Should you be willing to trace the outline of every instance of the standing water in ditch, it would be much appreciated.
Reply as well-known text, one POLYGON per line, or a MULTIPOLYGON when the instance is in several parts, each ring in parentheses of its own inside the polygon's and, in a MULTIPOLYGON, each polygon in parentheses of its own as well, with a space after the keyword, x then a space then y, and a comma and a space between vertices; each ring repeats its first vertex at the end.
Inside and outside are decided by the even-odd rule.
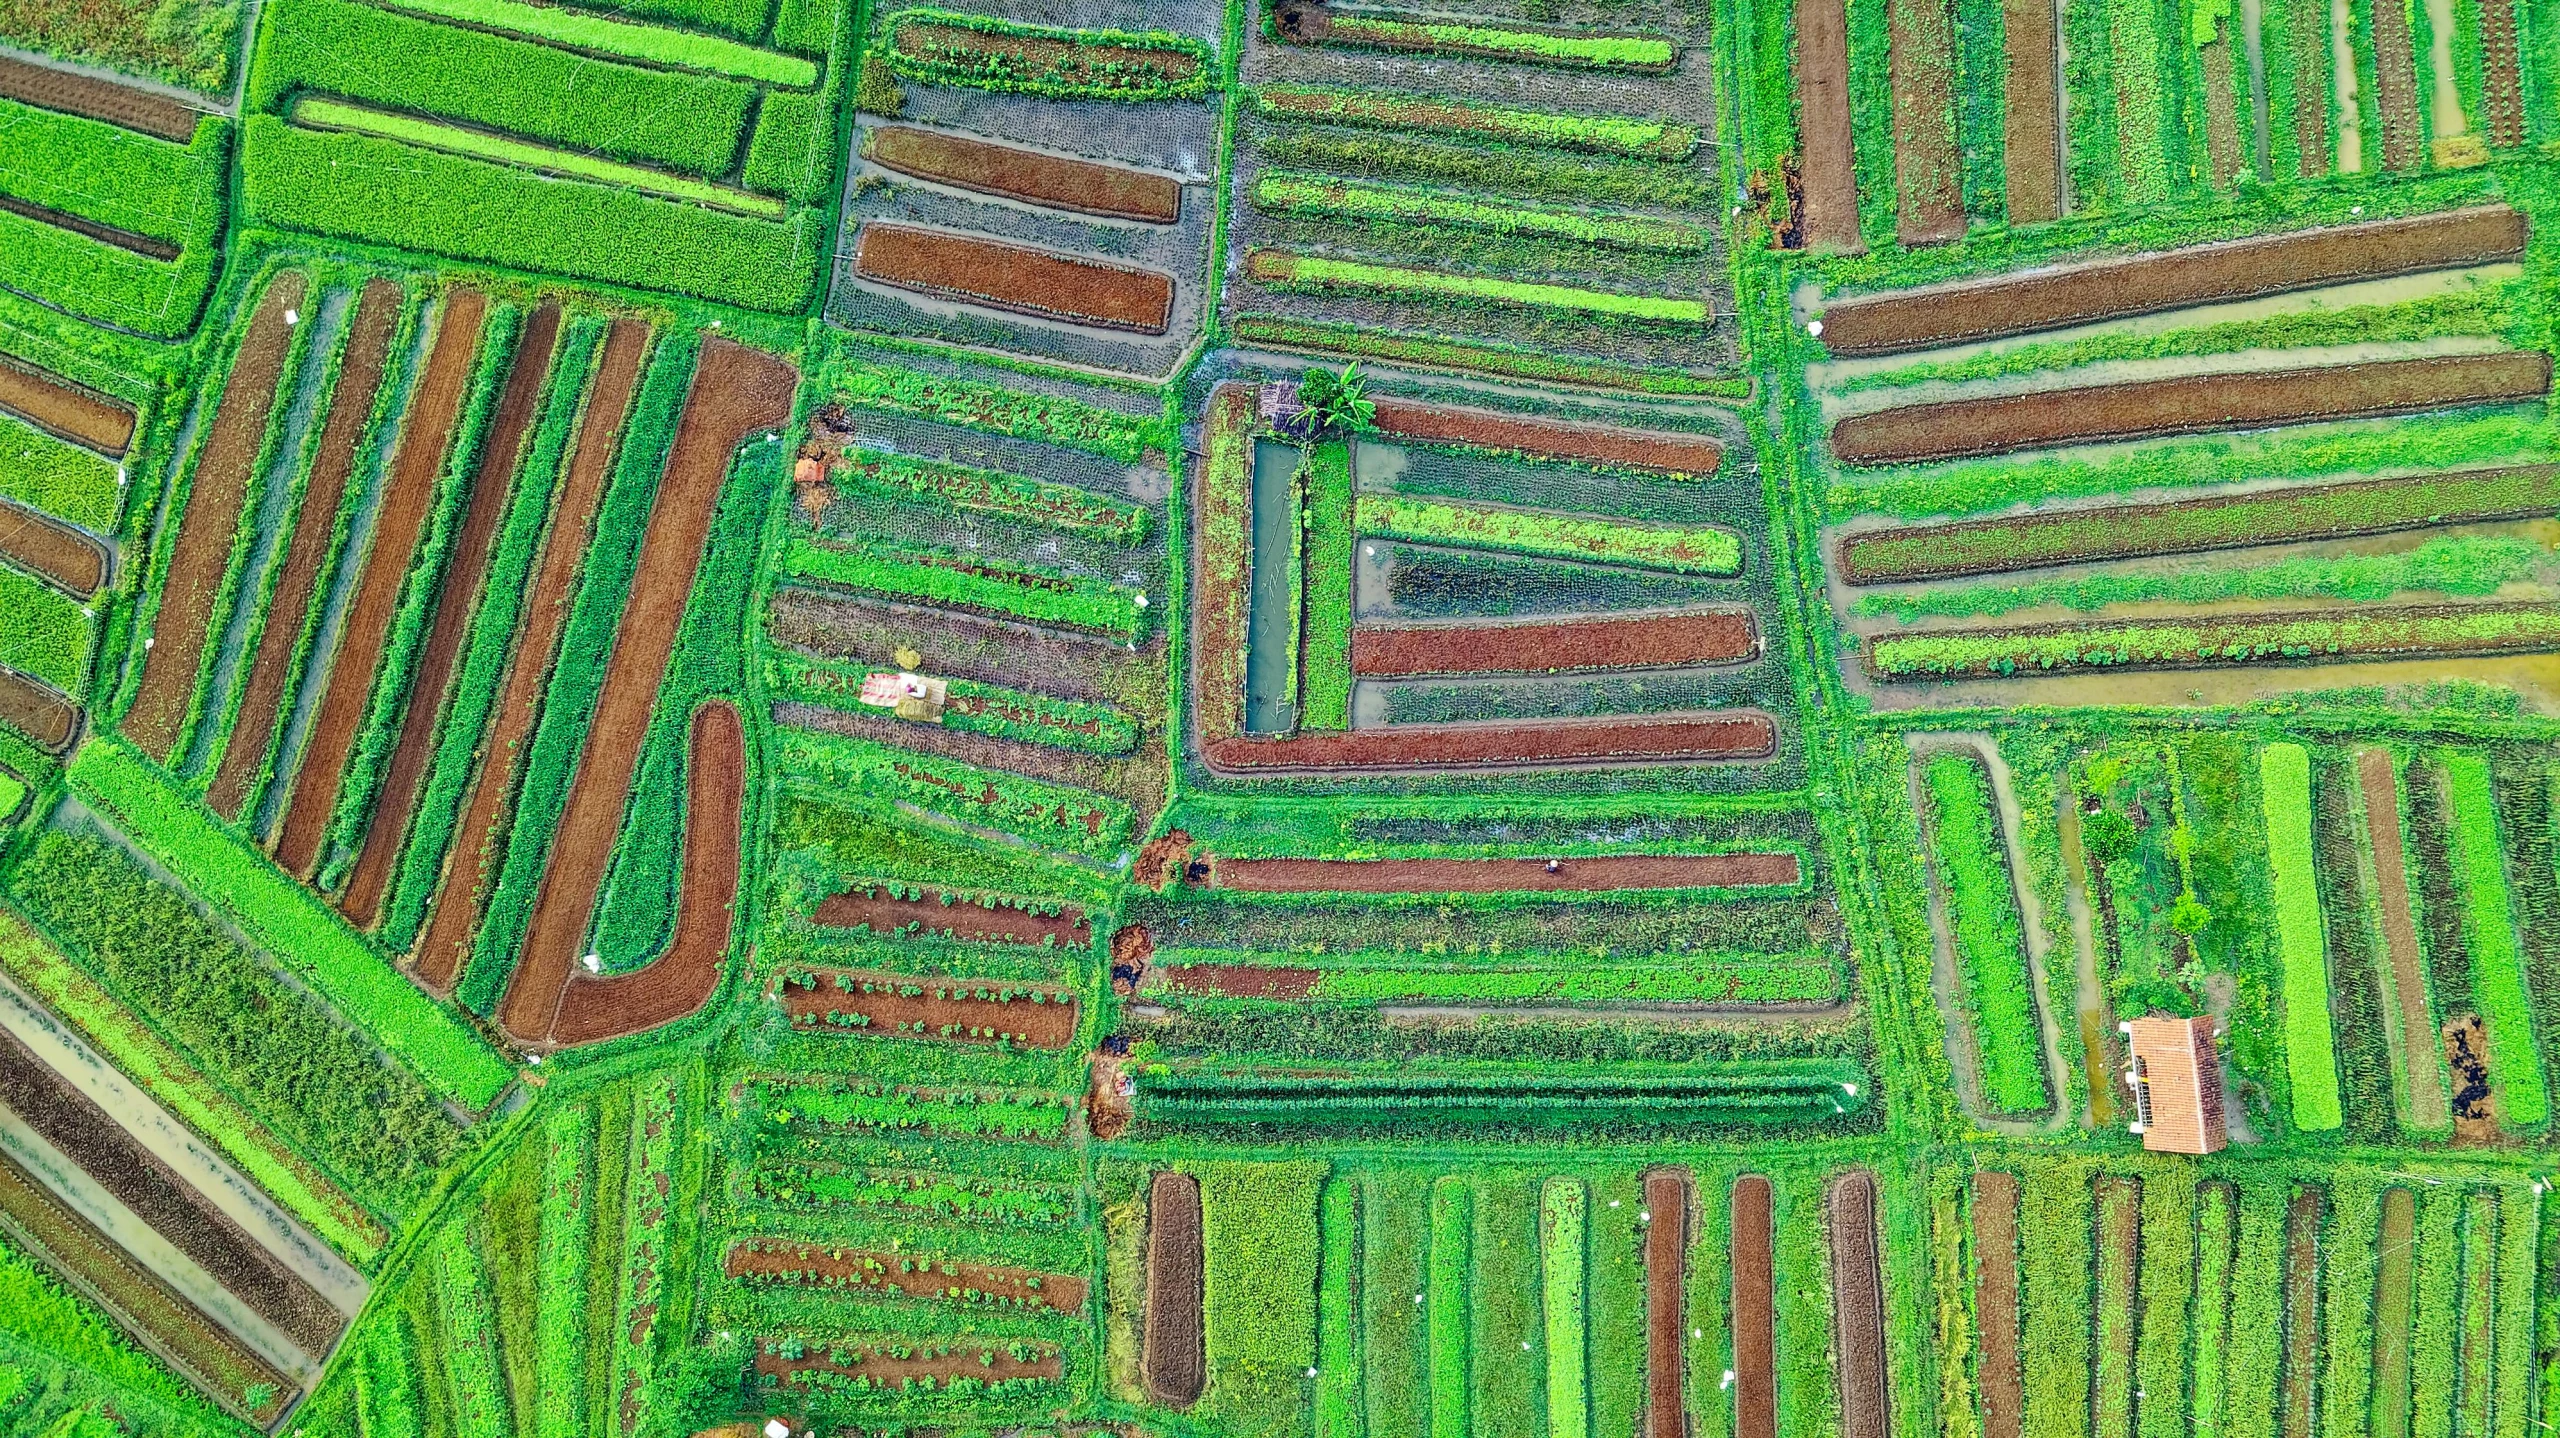
POLYGON ((1293 677, 1295 668, 1292 568, 1296 553, 1294 479, 1301 458, 1297 447, 1269 438, 1257 438, 1251 493, 1252 504, 1245 732, 1257 734, 1285 733, 1296 727, 1293 677))

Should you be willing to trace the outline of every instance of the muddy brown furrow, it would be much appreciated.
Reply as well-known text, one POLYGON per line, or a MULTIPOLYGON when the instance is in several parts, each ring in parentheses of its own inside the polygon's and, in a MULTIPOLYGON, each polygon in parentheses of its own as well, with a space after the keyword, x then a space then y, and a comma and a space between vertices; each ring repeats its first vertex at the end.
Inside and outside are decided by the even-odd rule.
POLYGON ((1886 1372, 1884 1319, 1876 1223, 1876 1189, 1873 1175, 1856 1169, 1838 1179, 1830 1190, 1827 1216, 1834 1298, 1834 1338, 1841 1389, 1843 1438, 1885 1438, 1890 1430, 1889 1392, 1886 1372))
POLYGON ((67 749, 78 730, 81 711, 64 696, 44 683, 0 666, 0 719, 45 749, 57 753, 67 749))
POLYGON ((2321 1334, 2319 1321, 2320 1237, 2324 1206, 2323 1190, 2308 1187, 2296 1193, 2289 1206, 2285 1226, 2285 1254, 2279 1411, 2284 1438, 2315 1438, 2321 1334))
POLYGON ((529 746, 604 490, 620 451, 619 440, 649 346, 650 326, 627 316, 613 322, 530 586, 498 703, 492 711, 446 869, 439 882, 412 962, 418 979, 439 994, 449 992, 468 959, 481 916, 484 888, 502 864, 507 806, 515 794, 518 766, 529 746))
POLYGON ((0 497, 0 562, 14 563, 84 600, 92 596, 105 582, 109 560, 105 545, 85 532, 35 510, 0 497))
POLYGON ((130 446, 135 420, 134 411, 122 402, 103 396, 12 356, 0 355, 0 412, 11 414, 43 431, 111 457, 123 456, 130 446))
POLYGON ((1949 0, 1891 0, 1888 6, 1890 91, 1897 190, 1897 238, 1906 247, 1947 243, 1962 238, 1966 230, 1954 97, 1954 18, 1949 0))
POLYGON ((39 108, 97 120, 181 144, 190 143, 202 115, 195 109, 149 91, 12 57, 0 56, 0 96, 39 108))
POLYGON ((1795 75, 1802 130, 1802 192, 1799 211, 1804 247, 1814 250, 1862 252, 1854 160, 1853 126, 1848 92, 1849 78, 1845 0, 1795 0, 1795 75))
POLYGON ((853 260, 854 273, 866 280, 951 301, 1104 328, 1159 336, 1167 331, 1177 283, 1170 274, 1095 258, 931 229, 872 221, 862 225, 853 260))
POLYGON ((299 312, 308 286, 300 272, 280 274, 257 302, 227 380, 182 503, 169 515, 178 532, 146 650, 138 692, 121 725, 125 734, 154 759, 165 764, 185 722, 223 580, 230 563, 244 507, 290 345, 289 312, 299 312))
POLYGON ((2013 1174, 1982 1170, 1973 1179, 1970 1212, 1976 1270, 1975 1315, 1978 1332, 1977 1384, 1979 1389, 1983 1438, 2019 1438, 2023 1430, 2018 1267, 2018 1184, 2013 1174))
POLYGON ((860 156, 876 165, 911 177, 1051 208, 1167 225, 1179 218, 1181 186, 1170 177, 1116 165, 1049 154, 954 133, 902 125, 884 125, 866 130, 860 156))
POLYGON ((1644 1175, 1646 1298, 1646 1438, 1687 1438, 1686 1365, 1687 1325, 1685 1298, 1690 1231, 1691 1183, 1687 1169, 1664 1167, 1644 1175))
POLYGON ((2438 1130, 2448 1121, 2449 1109, 2439 1070, 2440 1041, 2427 1002, 2422 959, 2400 817, 2398 780, 2390 752, 2370 747, 2357 754, 2357 775, 2366 813, 2377 900, 2395 1007, 2399 1012, 2413 1127, 2438 1130))
POLYGON ((484 294, 461 288, 446 297, 431 355, 410 397, 398 453, 386 478, 358 590, 347 611, 292 789, 273 843, 274 858, 288 871, 308 880, 315 870, 386 647, 399 598, 433 504, 435 488, 468 387, 487 307, 484 294))
POLYGON ((1776 1391, 1772 1189, 1767 1177, 1747 1173, 1736 1180, 1731 1193, 1731 1309, 1733 1320, 1735 1438, 1776 1438, 1776 1391))
POLYGON ((181 254, 178 246, 152 237, 95 222, 74 214, 6 196, 0 196, 0 211, 67 231, 95 241, 161 262, 174 262, 181 254))
POLYGON ((1200 1194, 1196 1178, 1186 1173, 1158 1172, 1150 1187, 1146 1294, 1144 1302, 1142 1372, 1150 1400, 1167 1407, 1185 1408, 1198 1399, 1205 1383, 1202 1316, 1203 1236, 1200 1194))
POLYGON ((2011 224, 2032 224, 2059 217, 2061 190, 2056 6, 2049 0, 2004 0, 2002 11, 2006 51, 2003 75, 2004 179, 2007 216, 2011 224))
POLYGON ((522 458, 548 382, 562 318, 558 304, 546 301, 533 313, 521 333, 474 474, 463 520, 439 579, 432 619, 415 667, 396 742, 379 790, 356 863, 338 905, 360 929, 374 927, 427 776, 443 714, 481 598, 522 458))
POLYGON ((399 284, 377 277, 364 286, 352 324, 351 336, 277 584, 247 675, 242 704, 207 795, 207 804, 225 818, 237 819, 262 768, 280 718, 294 657, 329 561, 329 548, 365 427, 371 416, 405 298, 399 284))

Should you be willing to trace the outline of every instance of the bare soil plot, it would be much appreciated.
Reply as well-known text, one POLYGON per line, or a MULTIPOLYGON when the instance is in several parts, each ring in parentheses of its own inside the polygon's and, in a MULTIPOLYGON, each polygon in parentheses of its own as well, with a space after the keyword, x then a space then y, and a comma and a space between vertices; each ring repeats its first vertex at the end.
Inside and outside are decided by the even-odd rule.
POLYGON ((1868 637, 1863 658, 1867 674, 1882 681, 2030 677, 2104 669, 2126 671, 2355 662, 2373 659, 2535 653, 2560 648, 2560 614, 2540 603, 2509 605, 2423 606, 2207 616, 2190 621, 2072 624, 1981 630, 1926 630, 1868 637))
POLYGON ((874 221, 861 226, 853 268, 861 278, 943 299, 1068 322, 1162 336, 1169 327, 1175 283, 1170 274, 1006 242, 874 221))
POLYGON ((482 914, 483 893, 502 857, 503 827, 519 769, 539 715, 544 691, 568 618, 577 578, 649 344, 650 326, 638 318, 620 317, 611 326, 523 609, 499 700, 493 709, 449 857, 411 961, 418 979, 437 994, 449 992, 468 957, 482 914))
POLYGON ((13 357, 0 355, 0 412, 7 412, 46 432, 111 457, 122 456, 129 449, 136 417, 131 407, 13 357))
POLYGON ((784 975, 775 993, 795 1027, 881 1034, 903 1034, 1054 1050, 1067 1046, 1075 1036, 1079 1009, 1073 994, 1045 988, 1031 990, 1004 979, 976 980, 844 970, 820 970, 784 975))
POLYGON ((1468 622, 1361 626, 1352 635, 1352 673, 1363 677, 1572 672, 1727 664, 1758 656, 1755 618, 1748 609, 1491 624, 1468 622))
POLYGON ((1293 769, 1469 768, 1747 760, 1769 757, 1776 750, 1776 721, 1755 710, 1677 712, 1634 717, 1527 722, 1409 724, 1342 732, 1304 733, 1276 739, 1236 735, 1205 739, 1201 748, 1208 767, 1219 772, 1287 771, 1293 769))
POLYGON ((1182 1409, 1197 1401, 1206 1382, 1203 1336, 1203 1231, 1199 1188, 1196 1178, 1186 1173, 1158 1172, 1150 1186, 1146 1297, 1144 1301, 1142 1373, 1151 1402, 1182 1409))
MULTIPOLYGON (((928 1391, 943 1391, 955 1378, 997 1383, 1059 1378, 1064 1370, 1058 1350, 1042 1348, 1029 1358, 1016 1357, 1012 1346, 857 1346, 840 1362, 833 1355, 846 1350, 813 1341, 796 1360, 761 1351, 752 1364, 755 1375, 779 1381, 784 1387, 815 1391, 849 1383, 895 1392, 920 1383, 928 1391)), ((743 1425, 748 1435, 760 1435, 762 1430, 752 1423, 743 1425)))
POLYGON ((206 1319, 204 1315, 97 1231, 86 1219, 59 1205, 10 1158, 0 1154, 0 1232, 102 1308, 142 1344, 167 1361, 223 1408, 265 1426, 280 1418, 298 1391, 290 1379, 206 1319), (253 1411, 243 1406, 244 1395, 262 1385, 270 1397, 253 1411))
POLYGON ((927 888, 908 898, 885 884, 862 884, 824 899, 811 915, 814 923, 827 927, 868 930, 883 935, 898 935, 909 931, 972 942, 1073 946, 1089 943, 1092 937, 1080 908, 1063 904, 1055 915, 1008 905, 990 905, 955 893, 927 888))
POLYGON ((2448 1119, 2447 1099, 2439 1075, 2439 1045, 2427 1003, 2422 956, 2409 884, 2398 798, 2398 785, 2389 751, 2372 747, 2357 753, 2357 775, 2364 802, 2381 924, 2395 1004, 2399 1012, 2413 1127, 2439 1129, 2448 1119))
MULTIPOLYGON (((557 826, 526 938, 498 1016, 503 1027, 522 1042, 563 1041, 555 1032, 626 806, 645 735, 734 453, 748 436, 788 420, 798 373, 779 359, 715 337, 704 342, 679 427, 656 494, 607 673, 569 796, 557 826)), ((687 887, 675 953, 683 950, 692 914, 703 913, 690 883, 723 829, 729 854, 727 888, 736 885, 736 820, 718 824, 703 799, 743 801, 743 741, 734 710, 717 703, 695 715, 685 862, 687 887)), ((724 900, 718 920, 724 939, 729 917, 724 900)))
POLYGON ((894 1292, 911 1298, 938 1299, 962 1296, 1072 1314, 1083 1309, 1088 1280, 1079 1276, 921 1256, 911 1252, 877 1251, 788 1239, 749 1238, 730 1245, 722 1269, 727 1277, 826 1289, 894 1292))
POLYGON ((1042 206, 1107 217, 1170 225, 1180 217, 1181 186, 1171 177, 1099 162, 1070 158, 958 134, 895 124, 867 130, 860 154, 871 163, 911 177, 1042 206))
MULTIPOLYGON (((667 950, 643 968, 605 978, 573 970, 559 1000, 549 1039, 563 1045, 589 1043, 657 1027, 698 1011, 717 989, 734 922, 743 836, 746 755, 743 726, 735 708, 725 701, 712 701, 695 712, 690 736, 683 864, 675 930, 667 950)), ((609 851, 612 834, 607 830, 597 848, 609 851)))
POLYGON ((306 625, 328 559, 331 539, 385 370, 404 301, 400 285, 378 277, 365 284, 352 323, 349 344, 331 399, 301 505, 247 676, 241 707, 207 795, 207 804, 225 818, 237 819, 265 760, 292 673, 292 657, 306 625))
POLYGON ((87 599, 105 583, 109 561, 106 546, 83 531, 28 508, 0 498, 0 561, 13 563, 44 578, 80 598, 87 599))
POLYGON ((1949 0, 1903 0, 1889 7, 1889 81, 1897 191, 1897 238, 1905 247, 1946 243, 1962 238, 1966 230, 1954 97, 1954 18, 1949 0))
POLYGON ((2411 1405, 2411 1342, 2413 1322, 2413 1263, 2416 1240, 2416 1205, 2412 1191, 2395 1187, 2383 1193, 2376 1247, 2376 1286, 2373 1324, 2372 1431, 2378 1438, 2406 1438, 2410 1431, 2411 1405))
POLYGON ((2560 467, 2537 464, 2285 488, 2180 501, 2050 510, 1992 519, 1892 527, 1851 533, 1838 543, 1839 572, 1851 584, 1892 583, 2009 572, 2044 567, 2356 536, 2431 526, 2522 518, 2551 513, 2560 467))
POLYGON ((1687 1438, 1686 1385, 1686 1282, 1690 1232, 1691 1181, 1686 1169, 1666 1168, 1649 1171, 1644 1176, 1646 1299, 1646 1438, 1687 1438))
POLYGON ((1853 147, 1845 0, 1795 0, 1795 77, 1802 129, 1801 192, 1802 245, 1813 250, 1862 251, 1853 147))
POLYGON ((325 1357, 346 1325, 345 1316, 162 1162, 86 1095, 52 1069, 15 1035, 0 1029, 0 1102, 95 1180, 106 1191, 224 1287, 309 1353, 325 1357))
POLYGON ((2003 73, 2004 187, 2007 217, 2012 224, 2032 224, 2059 217, 2061 188, 2056 7, 2041 0, 2004 0, 2002 8, 2006 53, 2003 73))
POLYGON ((0 666, 0 722, 6 722, 46 749, 57 753, 67 749, 77 733, 81 711, 64 696, 43 683, 0 666))
POLYGON ((1801 862, 1792 852, 1675 855, 1613 855, 1545 860, 1533 858, 1410 858, 1406 859, 1216 858, 1211 861, 1210 885, 1249 892, 1428 893, 1479 893, 1529 891, 1578 892, 1643 889, 1785 887, 1801 881, 1801 862))
POLYGON ((1393 438, 1470 447, 1545 459, 1693 478, 1713 474, 1721 460, 1722 444, 1704 435, 1528 417, 1499 412, 1386 398, 1376 399, 1376 430, 1393 438))
POLYGON ((153 92, 0 55, 0 96, 36 107, 98 120, 182 144, 190 142, 202 116, 198 111, 153 92))
POLYGON ((1774 1283, 1771 1184, 1765 1176, 1747 1173, 1736 1180, 1731 1192, 1731 1255, 1734 1370, 1735 1438, 1776 1438, 1776 1401, 1774 1283))
POLYGON ((2515 0, 2481 0, 2478 13, 2482 98, 2489 144, 2502 150, 2523 144, 2525 137, 2525 111, 2521 88, 2518 27, 2515 0))
POLYGON ((299 764, 299 773, 271 849, 281 867, 307 880, 314 872, 389 637, 399 598, 421 538, 468 386, 487 308, 486 296, 473 289, 456 289, 445 297, 432 351, 408 401, 398 452, 386 477, 361 578, 345 617, 299 764))
POLYGON ((1982 1170, 1973 1177, 1970 1208, 1976 1276, 1974 1299, 1979 1348, 1976 1370, 1984 1438, 2019 1438, 2022 1431, 2022 1384, 2018 1266, 2018 1185, 2014 1174, 1982 1170))
POLYGON ((2061 446, 2390 415, 2537 399, 2550 391, 2551 357, 2538 351, 2466 356, 2444 356, 2234 374, 2185 376, 1895 407, 1842 419, 1832 430, 1833 453, 1843 465, 1865 466, 1969 457, 2061 446))
POLYGON ((2305 1438, 2316 1431, 2318 1377, 2321 1367, 2319 1305, 2321 1262, 2319 1236, 2326 1201, 2322 1189, 2304 1187, 2293 1196, 2286 1216, 2283 1312, 2283 1352, 2279 1380, 2281 1430, 2289 1438, 2305 1438))
POLYGON ((1202 964, 1163 966, 1159 971, 1168 987, 1178 992, 1279 999, 1303 999, 1310 995, 1322 976, 1321 971, 1309 968, 1254 965, 1202 964))
POLYGON ((302 306, 308 283, 300 272, 279 274, 259 301, 230 371, 207 438, 190 481, 136 697, 122 724, 125 733, 156 760, 165 763, 186 718, 214 608, 232 554, 245 500, 292 336, 285 314, 302 306))
POLYGON ((1824 312, 1822 342, 1834 357, 1865 357, 2017 335, 2111 319, 2348 282, 2512 260, 2523 254, 2528 228, 2526 216, 2501 204, 2412 217, 2293 232, 1835 301, 1824 312))
POLYGON ((2418 167, 2424 152, 2417 88, 2418 84, 2408 13, 2404 6, 2386 5, 2374 8, 2369 19, 2375 70, 2375 98, 2381 122, 2383 168, 2394 171, 2408 171, 2418 167))
POLYGON ((773 596, 769 633, 778 639, 822 655, 887 666, 896 664, 895 650, 904 645, 919 651, 922 672, 1014 687, 1031 684, 1044 693, 1092 702, 1121 699, 1133 665, 1161 662, 1161 640, 1143 645, 1135 656, 1108 639, 1002 619, 851 594, 786 587, 773 596))
POLYGON ((1827 1213, 1834 1299, 1835 1343, 1840 1380, 1843 1438, 1884 1438, 1891 1431, 1876 1217, 1876 1189, 1872 1173, 1855 1169, 1834 1182, 1830 1190, 1827 1213))
POLYGON ((6 196, 0 196, 0 210, 35 222, 49 225, 156 261, 171 262, 179 258, 179 247, 163 240, 99 223, 74 214, 6 196))
POLYGON ((2202 73, 2204 89, 2204 120, 2207 174, 2215 189, 2228 189, 2245 166, 2239 109, 2241 95, 2233 69, 2233 49, 2237 16, 2224 16, 2215 23, 2213 38, 2196 48, 2196 62, 2202 73))
POLYGON ((444 561, 428 631, 413 673, 401 723, 355 866, 338 901, 341 909, 358 927, 370 929, 376 922, 432 760, 440 722, 487 579, 497 539, 511 498, 517 469, 547 384, 563 315, 556 301, 545 301, 532 313, 520 334, 484 441, 459 530, 444 561))

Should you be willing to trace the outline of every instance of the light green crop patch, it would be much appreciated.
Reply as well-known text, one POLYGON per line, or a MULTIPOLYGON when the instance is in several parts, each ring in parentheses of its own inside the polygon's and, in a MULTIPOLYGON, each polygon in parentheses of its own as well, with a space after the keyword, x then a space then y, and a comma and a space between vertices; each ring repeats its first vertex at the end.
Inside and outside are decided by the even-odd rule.
POLYGON ((295 105, 294 120, 308 127, 354 132, 423 146, 449 153, 595 181, 766 219, 780 220, 786 210, 783 201, 659 171, 378 110, 307 97, 295 105))
POLYGON ((817 69, 813 62, 702 34, 641 25, 515 0, 396 0, 396 8, 441 19, 463 22, 625 58, 731 76, 792 88, 806 88, 816 83, 817 69))

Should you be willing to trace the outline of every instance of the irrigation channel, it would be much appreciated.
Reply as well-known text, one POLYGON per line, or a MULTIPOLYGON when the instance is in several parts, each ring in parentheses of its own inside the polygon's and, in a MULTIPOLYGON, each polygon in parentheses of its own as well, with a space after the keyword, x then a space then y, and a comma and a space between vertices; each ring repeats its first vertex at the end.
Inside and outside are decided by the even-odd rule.
POLYGON ((1251 493, 1252 506, 1245 733, 1280 734, 1295 730, 1296 718, 1291 681, 1296 665, 1291 577, 1295 556, 1293 484, 1301 455, 1295 446, 1269 438, 1256 438, 1251 493))

